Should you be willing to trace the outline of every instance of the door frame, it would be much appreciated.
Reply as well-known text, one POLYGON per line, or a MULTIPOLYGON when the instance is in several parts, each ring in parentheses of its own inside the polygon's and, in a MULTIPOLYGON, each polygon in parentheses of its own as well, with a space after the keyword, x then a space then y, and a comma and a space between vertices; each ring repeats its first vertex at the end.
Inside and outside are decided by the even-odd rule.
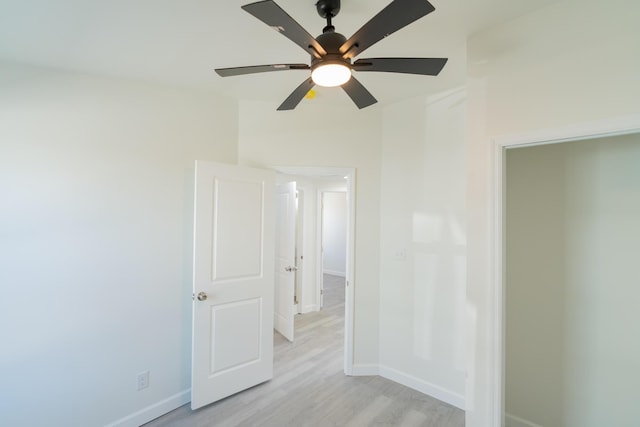
POLYGON ((640 133, 640 115, 632 115, 600 121, 581 123, 568 126, 521 134, 515 134, 492 138, 491 165, 492 175, 489 205, 492 210, 490 214, 489 253, 490 270, 488 303, 489 325, 487 342, 491 343, 488 369, 490 382, 489 389, 489 427, 500 427, 504 425, 505 393, 504 387, 505 373, 504 369, 505 353, 505 285, 504 281, 506 264, 504 233, 506 217, 505 213, 506 181, 506 151, 509 149, 568 142, 640 133))
MULTIPOLYGON (((352 375, 353 369, 353 360, 354 314, 355 296, 354 287, 356 286, 355 277, 355 213, 356 205, 355 200, 356 178, 356 169, 344 167, 307 167, 285 166, 269 166, 269 168, 281 173, 288 175, 294 175, 310 177, 328 177, 332 176, 346 178, 347 209, 348 207, 347 221, 347 245, 345 301, 344 344, 344 362, 343 367, 345 375, 352 375)), ((322 270, 322 265, 316 265, 316 269, 322 270)))

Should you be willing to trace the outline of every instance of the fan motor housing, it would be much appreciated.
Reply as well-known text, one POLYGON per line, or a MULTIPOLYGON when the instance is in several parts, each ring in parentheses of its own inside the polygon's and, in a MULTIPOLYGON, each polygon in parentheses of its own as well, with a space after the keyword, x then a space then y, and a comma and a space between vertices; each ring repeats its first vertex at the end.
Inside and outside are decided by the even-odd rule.
POLYGON ((343 57, 339 50, 340 47, 344 44, 346 40, 345 36, 334 31, 327 31, 317 37, 316 40, 325 50, 327 54, 321 58, 311 57, 311 68, 312 70, 321 64, 332 63, 338 63, 346 65, 347 67, 351 68, 351 60, 343 57))
POLYGON ((317 37, 316 36, 316 41, 325 49, 327 53, 332 53, 339 54, 339 50, 342 45, 346 42, 346 37, 341 34, 331 30, 332 31, 327 31, 317 37))

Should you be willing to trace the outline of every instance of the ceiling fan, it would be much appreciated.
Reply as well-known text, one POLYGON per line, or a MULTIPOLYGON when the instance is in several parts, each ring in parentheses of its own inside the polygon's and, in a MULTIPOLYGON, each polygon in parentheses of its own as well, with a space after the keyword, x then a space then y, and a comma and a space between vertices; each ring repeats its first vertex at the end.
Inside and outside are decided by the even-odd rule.
POLYGON ((330 87, 341 86, 358 108, 362 109, 377 102, 371 93, 352 75, 352 71, 365 72, 390 72, 438 76, 448 58, 377 58, 359 59, 352 63, 352 59, 380 40, 435 10, 434 6, 426 0, 394 0, 348 39, 336 31, 331 21, 340 11, 340 0, 318 0, 316 4, 317 12, 327 23, 322 34, 314 38, 299 24, 272 0, 265 0, 241 6, 243 9, 291 40, 311 55, 311 65, 301 63, 293 64, 276 64, 214 69, 218 74, 223 77, 284 70, 311 70, 311 76, 298 86, 278 108, 278 110, 292 110, 315 85, 330 87))

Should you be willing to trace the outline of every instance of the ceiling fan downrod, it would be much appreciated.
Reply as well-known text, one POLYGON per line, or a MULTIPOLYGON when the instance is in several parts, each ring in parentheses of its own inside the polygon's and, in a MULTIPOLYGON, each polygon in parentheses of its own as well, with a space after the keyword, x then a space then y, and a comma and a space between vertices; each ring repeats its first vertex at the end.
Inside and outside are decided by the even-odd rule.
POLYGON ((323 33, 335 31, 335 29, 332 23, 332 18, 336 16, 340 10, 340 0, 319 0, 316 4, 317 11, 319 15, 327 21, 327 25, 323 28, 323 33))

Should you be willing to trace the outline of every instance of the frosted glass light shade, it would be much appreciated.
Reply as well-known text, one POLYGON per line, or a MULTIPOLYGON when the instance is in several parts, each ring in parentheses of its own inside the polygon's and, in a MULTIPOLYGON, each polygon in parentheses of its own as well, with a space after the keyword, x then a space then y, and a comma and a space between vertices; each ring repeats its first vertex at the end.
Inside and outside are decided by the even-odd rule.
POLYGON ((346 66, 342 64, 330 63, 328 64, 322 64, 312 70, 311 77, 316 85, 327 87, 332 87, 339 86, 347 82, 351 76, 351 70, 346 66))

